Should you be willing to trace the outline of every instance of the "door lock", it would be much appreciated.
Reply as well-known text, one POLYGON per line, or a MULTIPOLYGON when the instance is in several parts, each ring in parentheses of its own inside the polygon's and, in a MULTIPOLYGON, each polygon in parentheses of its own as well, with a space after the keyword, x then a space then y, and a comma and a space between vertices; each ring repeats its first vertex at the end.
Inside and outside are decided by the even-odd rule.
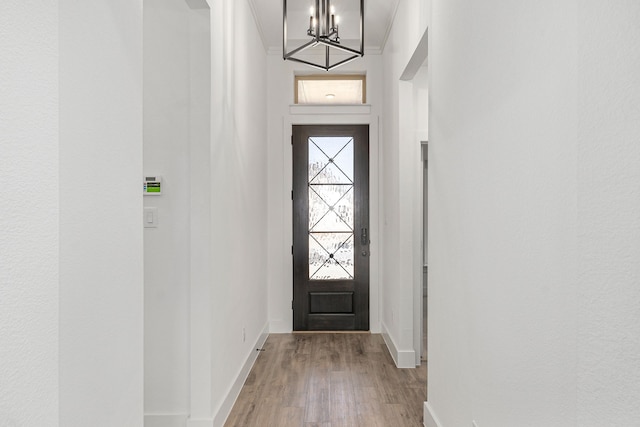
POLYGON ((366 228, 362 228, 361 231, 361 244, 364 245, 368 245, 369 243, 368 233, 368 229, 366 228))

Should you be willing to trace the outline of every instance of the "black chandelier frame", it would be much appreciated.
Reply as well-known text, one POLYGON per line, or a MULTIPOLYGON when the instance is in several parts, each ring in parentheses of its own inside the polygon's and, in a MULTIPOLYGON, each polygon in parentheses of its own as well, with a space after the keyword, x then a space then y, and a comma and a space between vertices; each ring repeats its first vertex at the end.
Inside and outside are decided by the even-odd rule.
POLYGON ((337 26, 334 22, 331 12, 331 0, 315 0, 315 20, 312 21, 306 35, 312 37, 311 40, 288 52, 287 39, 287 0, 283 0, 283 59, 298 62, 321 70, 328 71, 352 61, 360 57, 364 56, 364 0, 360 0, 360 49, 358 50, 345 46, 341 44, 337 26), (295 56, 310 48, 315 47, 319 45, 325 45, 325 58, 324 63, 314 63, 309 60, 301 59, 295 56), (330 50, 333 48, 345 52, 351 55, 351 56, 334 64, 330 63, 330 50))

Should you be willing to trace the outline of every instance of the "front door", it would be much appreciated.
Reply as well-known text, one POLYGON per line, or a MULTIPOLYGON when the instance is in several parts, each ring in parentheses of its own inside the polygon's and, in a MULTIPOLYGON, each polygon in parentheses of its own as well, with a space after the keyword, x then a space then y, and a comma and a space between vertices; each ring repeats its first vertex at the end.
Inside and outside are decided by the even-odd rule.
POLYGON ((314 125, 310 126, 293 126, 293 226, 294 330, 369 330, 369 125, 314 125))

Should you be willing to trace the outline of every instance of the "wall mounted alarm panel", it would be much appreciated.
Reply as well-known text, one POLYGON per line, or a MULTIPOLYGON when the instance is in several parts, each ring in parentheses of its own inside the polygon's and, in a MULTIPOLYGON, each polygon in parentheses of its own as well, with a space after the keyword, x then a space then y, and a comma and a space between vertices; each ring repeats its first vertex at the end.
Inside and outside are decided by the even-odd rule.
POLYGON ((144 180, 143 193, 145 195, 162 195, 162 176, 145 176, 144 180))

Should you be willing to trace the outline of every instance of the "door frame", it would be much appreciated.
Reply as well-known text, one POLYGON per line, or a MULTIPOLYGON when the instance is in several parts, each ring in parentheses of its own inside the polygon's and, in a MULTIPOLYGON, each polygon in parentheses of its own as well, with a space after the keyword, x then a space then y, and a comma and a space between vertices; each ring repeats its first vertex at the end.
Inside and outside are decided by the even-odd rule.
MULTIPOLYGON (((370 230, 369 219, 369 125, 323 125, 313 125, 295 126, 292 144, 294 153, 293 160, 294 173, 293 178, 294 219, 293 224, 293 249, 294 273, 293 282, 294 302, 293 306, 294 330, 299 331, 318 330, 369 331, 369 277, 370 271, 369 242, 363 243, 360 230, 370 230), (354 265, 353 277, 349 279, 330 280, 312 279, 309 275, 309 254, 310 228, 309 219, 310 205, 309 158, 311 141, 317 138, 342 138, 342 146, 349 137, 353 153, 353 174, 351 178, 351 192, 353 200, 353 221, 351 233, 353 244, 352 252, 354 265), (322 294, 342 295, 343 303, 348 304, 347 299, 351 301, 351 312, 337 316, 333 313, 312 313, 310 305, 314 299, 320 303, 322 294)), ((327 151, 326 155, 335 153, 327 151)))
MULTIPOLYGON (((371 333, 381 333, 381 327, 380 317, 381 309, 380 286, 382 250, 380 215, 382 202, 380 192, 380 169, 379 116, 371 113, 371 106, 367 105, 357 106, 305 106, 297 105, 290 107, 290 115, 283 117, 282 125, 283 139, 283 161, 284 170, 282 187, 283 205, 283 254, 287 255, 283 260, 284 279, 287 284, 286 290, 283 295, 284 302, 289 308, 293 299, 293 259, 291 255, 291 247, 293 243, 293 204, 291 199, 293 167, 291 137, 294 125, 369 125, 369 194, 370 262, 369 326, 371 333)), ((293 315, 291 310, 291 316, 284 320, 285 324, 273 325, 272 332, 293 332, 293 315)))

